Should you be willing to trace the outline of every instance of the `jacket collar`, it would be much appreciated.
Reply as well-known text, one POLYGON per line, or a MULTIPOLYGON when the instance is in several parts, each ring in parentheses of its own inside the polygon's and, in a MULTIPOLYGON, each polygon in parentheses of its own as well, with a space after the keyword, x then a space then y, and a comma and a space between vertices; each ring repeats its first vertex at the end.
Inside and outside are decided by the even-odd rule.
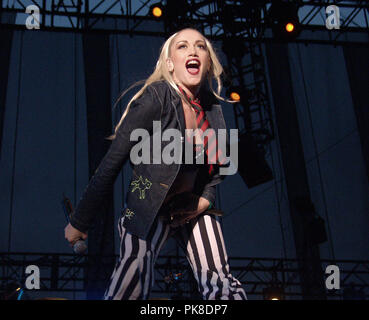
POLYGON ((185 130, 186 128, 184 112, 182 105, 182 102, 180 97, 176 91, 168 84, 168 86, 171 92, 172 97, 171 98, 172 106, 173 106, 178 117, 179 122, 181 130, 181 133, 184 138, 185 134, 185 130))
MULTIPOLYGON (((181 99, 177 92, 167 83, 168 86, 171 92, 173 105, 178 116, 179 121, 180 123, 182 135, 184 136, 186 127, 185 120, 184 112, 181 99)), ((210 106, 208 102, 209 96, 208 92, 200 92, 200 103, 203 108, 207 120, 208 120, 210 127, 212 127, 212 114, 210 109, 210 106)))

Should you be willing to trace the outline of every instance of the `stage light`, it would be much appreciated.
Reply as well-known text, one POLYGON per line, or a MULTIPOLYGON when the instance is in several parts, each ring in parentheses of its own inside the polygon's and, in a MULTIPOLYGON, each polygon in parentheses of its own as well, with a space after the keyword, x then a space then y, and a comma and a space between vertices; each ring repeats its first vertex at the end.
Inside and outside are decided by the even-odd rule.
POLYGON ((23 294, 23 290, 19 282, 17 281, 13 281, 9 283, 6 286, 4 291, 0 293, 0 300, 21 300, 23 294))
POLYGON ((238 92, 231 92, 230 95, 230 99, 233 101, 237 101, 238 103, 241 99, 241 98, 238 92))
POLYGON ((152 4, 154 5, 150 6, 150 14, 156 18, 160 18, 162 17, 164 12, 164 8, 162 4, 158 3, 156 4, 152 4))
POLYGON ((229 86, 226 90, 226 94, 228 98, 232 101, 233 101, 241 103, 247 101, 247 92, 245 89, 240 86, 229 86))
POLYGON ((159 22, 163 22, 164 26, 164 32, 168 35, 178 31, 186 27, 196 27, 191 21, 189 15, 191 12, 191 7, 187 0, 168 0, 163 3, 159 2, 152 4, 149 9, 149 15, 159 22))
POLYGON ((295 28, 293 23, 287 23, 285 28, 287 32, 292 32, 295 28))
POLYGON ((155 6, 152 11, 153 15, 158 18, 162 16, 162 9, 159 7, 155 6))
POLYGON ((291 40, 297 38, 301 31, 301 25, 299 21, 298 12, 298 8, 296 4, 292 2, 288 2, 279 0, 272 3, 272 4, 268 12, 268 19, 272 29, 274 37, 281 40, 291 40))
POLYGON ((284 298, 284 292, 282 287, 276 286, 271 286, 263 289, 263 294, 264 300, 272 300, 276 301, 283 300, 284 298))

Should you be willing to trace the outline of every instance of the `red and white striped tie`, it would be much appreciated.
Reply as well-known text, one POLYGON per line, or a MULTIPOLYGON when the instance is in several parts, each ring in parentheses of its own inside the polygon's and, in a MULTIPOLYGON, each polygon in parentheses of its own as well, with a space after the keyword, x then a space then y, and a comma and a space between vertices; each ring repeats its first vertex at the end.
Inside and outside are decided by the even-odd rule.
POLYGON ((217 140, 216 135, 214 130, 209 130, 208 134, 203 137, 203 133, 209 128, 211 128, 208 121, 205 116, 205 113, 202 108, 198 99, 193 100, 190 98, 188 96, 181 87, 178 86, 182 94, 186 96, 191 105, 194 109, 196 113, 196 120, 197 126, 200 131, 200 134, 203 139, 205 153, 207 157, 207 162, 209 165, 209 174, 214 173, 214 164, 223 164, 225 161, 222 151, 219 149, 218 151, 217 140))

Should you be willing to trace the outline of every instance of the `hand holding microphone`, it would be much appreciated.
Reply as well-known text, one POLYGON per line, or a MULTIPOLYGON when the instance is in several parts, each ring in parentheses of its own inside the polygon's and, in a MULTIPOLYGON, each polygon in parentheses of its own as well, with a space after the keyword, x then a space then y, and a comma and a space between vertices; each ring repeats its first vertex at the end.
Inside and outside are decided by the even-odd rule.
POLYGON ((69 217, 71 216, 73 212, 73 208, 71 203, 69 199, 63 194, 63 199, 62 203, 64 211, 68 224, 64 230, 65 232, 65 238, 70 244, 73 248, 74 252, 77 254, 82 254, 87 250, 87 246, 84 240, 88 239, 87 238, 87 234, 83 233, 77 229, 72 226, 69 221, 70 221, 69 217))
POLYGON ((81 232, 77 229, 73 227, 69 222, 65 229, 65 237, 66 239, 70 244, 73 248, 74 252, 78 254, 82 254, 87 250, 87 246, 84 240, 88 239, 87 238, 87 234, 81 232))

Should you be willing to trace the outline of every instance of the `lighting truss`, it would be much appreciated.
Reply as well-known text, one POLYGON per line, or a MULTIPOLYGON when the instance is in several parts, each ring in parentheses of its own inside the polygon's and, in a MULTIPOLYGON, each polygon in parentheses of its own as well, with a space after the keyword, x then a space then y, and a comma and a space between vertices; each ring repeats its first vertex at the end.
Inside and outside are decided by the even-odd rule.
MULTIPOLYGON (((17 29, 25 29, 25 21, 29 15, 25 13, 26 7, 30 5, 36 5, 40 10, 40 29, 45 30, 83 32, 103 32, 166 37, 163 26, 163 21, 156 19, 150 15, 149 10, 150 6, 158 2, 154 0, 104 0, 100 1, 64 0, 2 0, 0 9, 2 13, 17 15, 16 21, 12 23, 2 19, 1 25, 17 29), (155 28, 152 23, 142 23, 146 21, 154 22, 155 28)), ((364 0, 343 0, 339 1, 321 0, 301 0, 293 2, 299 6, 299 16, 303 30, 322 33, 323 37, 317 38, 314 33, 304 32, 294 42, 315 42, 337 44, 344 42, 350 42, 367 43, 369 26, 369 3, 364 0), (328 30, 325 26, 326 15, 325 10, 327 6, 334 3, 340 8, 341 16, 341 26, 339 30, 328 30), (355 36, 345 37, 346 33, 355 34, 355 36)), ((273 39, 268 22, 268 10, 272 1, 262 0, 258 1, 252 0, 245 1, 187 0, 189 7, 187 14, 187 22, 201 26, 205 35, 214 40, 224 37, 225 33, 223 19, 225 15, 224 4, 235 7, 235 12, 242 13, 232 18, 232 24, 239 28, 238 35, 247 38, 253 38, 263 40, 269 40, 273 39)))
MULTIPOLYGON (((269 11, 272 1, 263 0, 257 1, 224 0, 180 0, 187 4, 187 11, 181 15, 181 20, 174 14, 166 14, 166 19, 156 19, 150 13, 150 7, 159 2, 154 0, 137 1, 129 0, 107 0, 103 1, 59 0, 18 0, 14 1, 1 1, 1 11, 8 19, 1 18, 1 24, 6 27, 18 29, 25 29, 25 20, 30 16, 24 12, 29 5, 36 5, 40 10, 40 30, 53 31, 89 32, 101 32, 166 37, 174 31, 169 26, 181 25, 182 22, 196 26, 210 39, 222 41, 227 38, 235 39, 245 44, 245 51, 242 62, 232 54, 227 54, 229 80, 234 85, 240 85, 249 93, 247 101, 235 104, 234 109, 236 124, 241 133, 251 133, 259 145, 265 148, 274 137, 274 131, 261 43, 267 41, 274 41, 273 34, 270 26, 269 11), (13 24, 9 19, 13 14, 13 24)), ((300 42, 336 44, 351 42, 368 44, 368 30, 369 5, 367 1, 335 1, 341 12, 341 27, 337 30, 328 30, 325 25, 326 14, 324 9, 333 2, 326 0, 315 1, 309 0, 294 1, 299 8, 298 12, 303 31, 300 36, 290 41, 300 42)))
MULTIPOLYGON (((245 133, 252 134, 259 146, 266 146, 274 137, 274 128, 272 118, 272 113, 269 99, 268 86, 264 61, 263 48, 261 42, 252 42, 244 41, 245 53, 242 58, 235 55, 231 52, 226 52, 227 62, 226 70, 227 78, 232 86, 241 87, 245 98, 238 103, 235 103, 233 108, 235 117, 236 126, 239 130, 241 135, 245 133)), ((232 41, 238 41, 236 36, 229 39, 235 39, 232 41)), ((229 84, 224 85, 229 86, 229 84)))
MULTIPOLYGON (((91 258, 87 255, 80 256, 72 254, 40 253, 0 253, 0 289, 5 287, 8 282, 15 281, 24 284, 26 276, 25 271, 27 266, 32 265, 38 266, 40 270, 40 292, 82 292, 86 290, 86 285, 84 275, 85 270, 91 258)), ((263 289, 272 286, 279 286, 283 288, 285 299, 301 299, 302 295, 299 277, 298 261, 294 259, 229 257, 229 263, 232 274, 245 286, 247 294, 250 299, 263 299, 263 289)), ((185 256, 163 256, 158 257, 154 270, 156 280, 152 292, 172 297, 193 298, 197 296, 197 285, 192 275, 192 271, 185 256)), ((328 265, 338 265, 340 272, 340 289, 326 290, 327 298, 331 300, 338 300, 343 298, 343 289, 351 287, 363 290, 367 298, 369 297, 369 261, 351 260, 321 260, 322 270, 325 271, 328 265)), ((321 275, 327 279, 328 275, 321 275)))
MULTIPOLYGON (((167 14, 165 19, 156 19, 150 13, 150 7, 159 2, 155 0, 107 0, 103 1, 59 0, 17 0, 11 1, 1 1, 2 25, 9 28, 25 30, 25 22, 29 15, 25 13, 27 6, 36 5, 40 10, 40 30, 51 31, 89 32, 98 32, 165 37, 173 31, 169 26, 175 26, 183 22, 196 26, 211 40, 223 40, 230 37, 246 44, 246 53, 242 62, 235 60, 233 55, 227 55, 229 78, 233 85, 242 85, 250 94, 248 100, 234 105, 235 118, 237 127, 241 132, 247 132, 252 134, 260 146, 265 147, 274 137, 274 132, 265 71, 261 43, 267 41, 274 41, 273 34, 270 26, 269 11, 272 1, 262 0, 257 1, 253 0, 224 0, 181 0, 188 4, 186 13, 182 13, 181 20, 174 14, 167 14), (13 17, 13 21, 9 17, 13 17)), ((368 1, 335 1, 334 3, 340 8, 341 26, 339 30, 328 30, 325 25, 326 16, 325 9, 334 2, 326 0, 299 0, 294 2, 299 8, 298 12, 303 32, 292 42, 321 43, 337 45, 350 42, 368 45, 369 5, 368 1)))

